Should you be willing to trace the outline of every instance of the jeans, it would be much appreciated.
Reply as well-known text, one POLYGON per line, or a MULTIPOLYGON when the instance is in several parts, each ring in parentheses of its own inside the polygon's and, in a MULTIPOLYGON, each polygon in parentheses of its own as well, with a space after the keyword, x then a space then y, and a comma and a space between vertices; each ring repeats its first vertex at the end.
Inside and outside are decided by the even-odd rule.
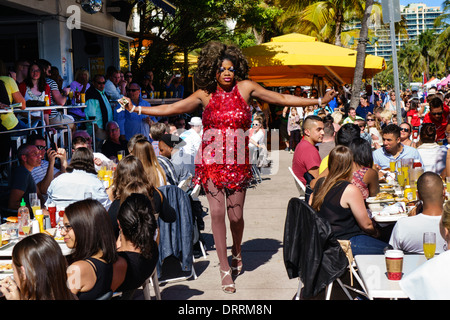
POLYGON ((389 244, 375 238, 365 235, 358 235, 349 239, 351 243, 351 247, 353 255, 364 254, 384 254, 384 249, 389 246, 389 244))

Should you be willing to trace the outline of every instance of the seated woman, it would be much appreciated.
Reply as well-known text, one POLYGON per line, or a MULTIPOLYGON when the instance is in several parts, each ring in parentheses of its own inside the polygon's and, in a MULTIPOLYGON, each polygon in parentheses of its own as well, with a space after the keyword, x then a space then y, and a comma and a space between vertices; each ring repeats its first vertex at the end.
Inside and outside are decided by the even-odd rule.
POLYGON ((350 149, 345 146, 339 145, 330 152, 328 165, 329 171, 327 176, 318 180, 314 188, 314 191, 310 200, 310 204, 320 217, 328 221, 337 239, 342 240, 350 240, 353 254, 383 254, 383 249, 389 245, 375 238, 379 236, 379 231, 369 217, 366 208, 363 197, 360 190, 350 182, 353 176, 353 155, 350 149))
POLYGON ((417 148, 424 164, 424 171, 430 171, 434 172, 439 175, 444 171, 446 165, 447 147, 436 144, 436 127, 434 123, 423 123, 419 135, 420 139, 417 148))
POLYGON ((159 163, 154 151, 152 144, 145 137, 144 139, 138 139, 134 140, 133 148, 131 153, 141 161, 148 179, 152 186, 156 187, 156 188, 167 184, 166 174, 164 170, 159 163))
POLYGON ((80 300, 95 300, 111 291, 116 290, 118 286, 122 283, 125 276, 126 264, 123 258, 118 258, 115 239, 110 220, 105 209, 97 200, 87 199, 73 203, 66 208, 63 218, 64 225, 61 231, 61 233, 67 246, 74 250, 68 257, 69 265, 67 272, 69 278, 68 285, 72 293, 76 294, 80 300))
POLYGON ((352 181, 352 184, 359 188, 363 196, 364 200, 370 197, 375 197, 379 192, 379 180, 377 171, 372 168, 373 164, 373 159, 371 147, 370 143, 366 139, 362 138, 356 138, 348 145, 353 154, 354 165, 354 169, 352 181))
MULTIPOLYGON (((155 269, 158 259, 158 246, 154 238, 157 228, 157 224, 152 204, 146 194, 142 193, 133 193, 128 196, 126 191, 118 213, 118 219, 120 231, 120 246, 117 253, 127 261, 127 269, 125 279, 117 290, 123 292, 136 289, 143 284, 145 280, 149 278, 155 269)), ((134 181, 127 191, 131 191, 146 192, 134 181)))
POLYGON ((155 212, 163 221, 170 223, 176 221, 176 213, 162 193, 153 185, 149 182, 141 161, 136 157, 132 155, 128 155, 120 161, 114 173, 113 185, 108 190, 110 198, 113 201, 108 211, 108 213, 111 219, 115 236, 117 238, 119 234, 119 228, 117 222, 117 216, 120 205, 120 200, 124 191, 124 189, 130 182, 137 182, 146 188, 149 197, 154 206, 155 212))
POLYGON ((74 150, 72 158, 69 165, 66 169, 66 172, 55 178, 50 184, 47 191, 48 197, 46 204, 46 207, 49 202, 54 202, 57 206, 66 207, 74 202, 85 199, 85 193, 91 193, 93 199, 98 200, 107 210, 111 204, 111 203, 103 183, 98 179, 94 164, 94 159, 92 151, 85 147, 81 147, 74 150))
POLYGON ((23 239, 14 246, 12 254, 12 264, 14 275, 14 280, 9 277, 0 280, 0 290, 4 295, 7 300, 76 300, 76 296, 71 292, 67 286, 67 262, 61 251, 60 247, 52 237, 43 233, 38 233, 30 236, 23 239))
MULTIPOLYGON (((31 63, 29 67, 27 76, 23 82, 19 84, 18 88, 20 92, 24 98, 26 102, 27 107, 34 106, 45 106, 45 97, 48 96, 49 101, 49 105, 51 105, 51 92, 50 87, 47 83, 45 77, 45 73, 41 65, 37 63, 31 63)), ((37 111, 35 112, 31 112, 31 120, 41 120, 41 112, 37 111)), ((52 111, 46 110, 44 113, 44 118, 45 124, 49 125, 49 119, 52 111)), ((23 121, 28 121, 26 113, 22 118, 23 121)), ((53 111, 57 113, 57 109, 53 111)))

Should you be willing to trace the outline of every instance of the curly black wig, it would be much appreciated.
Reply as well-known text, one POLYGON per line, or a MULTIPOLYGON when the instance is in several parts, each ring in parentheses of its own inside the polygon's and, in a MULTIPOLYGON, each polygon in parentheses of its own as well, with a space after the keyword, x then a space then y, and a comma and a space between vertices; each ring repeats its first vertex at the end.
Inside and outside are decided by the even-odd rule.
POLYGON ((238 47, 231 45, 227 45, 219 42, 213 41, 204 46, 198 59, 198 68, 195 77, 196 84, 202 89, 210 93, 214 92, 217 88, 216 75, 224 60, 229 60, 232 62, 235 69, 235 79, 239 81, 248 78, 249 66, 246 58, 238 47))

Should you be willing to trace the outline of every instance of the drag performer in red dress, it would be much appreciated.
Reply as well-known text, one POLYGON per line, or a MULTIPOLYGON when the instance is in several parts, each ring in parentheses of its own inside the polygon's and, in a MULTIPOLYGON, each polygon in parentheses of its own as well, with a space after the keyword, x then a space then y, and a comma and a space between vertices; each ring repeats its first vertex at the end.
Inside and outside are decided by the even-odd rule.
POLYGON ((227 293, 236 292, 233 276, 237 276, 242 271, 241 246, 244 228, 243 212, 246 190, 251 179, 251 165, 248 160, 248 130, 251 124, 250 100, 257 99, 273 104, 295 106, 307 106, 327 103, 338 94, 333 90, 328 91, 322 99, 311 99, 278 93, 265 89, 257 83, 247 79, 249 69, 247 61, 239 48, 212 41, 204 47, 198 59, 198 68, 195 80, 200 89, 188 97, 172 104, 153 107, 133 107, 129 100, 127 110, 155 116, 168 116, 192 112, 199 107, 203 107, 203 130, 202 145, 196 158, 195 182, 203 184, 209 205, 213 235, 219 260, 222 285, 222 290, 227 293), (233 243, 231 251, 232 255, 231 268, 228 261, 226 239, 226 223, 225 218, 228 214, 233 243))

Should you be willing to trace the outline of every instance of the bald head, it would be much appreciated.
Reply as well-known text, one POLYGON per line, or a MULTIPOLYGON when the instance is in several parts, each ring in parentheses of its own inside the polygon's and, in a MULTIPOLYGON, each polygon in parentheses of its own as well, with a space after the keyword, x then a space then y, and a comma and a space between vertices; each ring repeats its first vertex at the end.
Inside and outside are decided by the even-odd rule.
POLYGON ((430 203, 443 204, 444 200, 444 188, 441 177, 437 174, 433 172, 429 171, 422 174, 419 178, 417 182, 417 188, 419 195, 420 199, 425 203, 430 203))

